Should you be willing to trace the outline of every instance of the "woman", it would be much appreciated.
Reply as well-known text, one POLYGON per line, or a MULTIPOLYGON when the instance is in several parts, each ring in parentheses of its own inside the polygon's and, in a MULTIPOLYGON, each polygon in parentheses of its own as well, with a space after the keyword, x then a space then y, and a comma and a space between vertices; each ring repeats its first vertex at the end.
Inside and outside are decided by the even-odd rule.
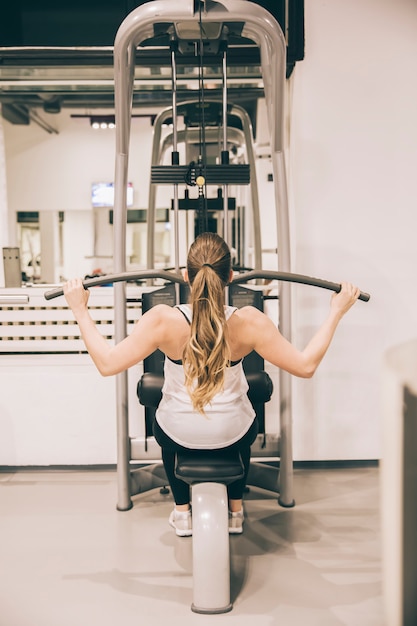
POLYGON ((84 289, 80 278, 64 284, 64 294, 78 324, 87 349, 100 373, 105 376, 114 375, 134 365, 159 348, 165 355, 165 379, 162 398, 156 414, 154 434, 162 449, 162 458, 175 503, 169 522, 179 536, 192 535, 191 511, 189 486, 174 476, 175 452, 182 447, 196 449, 239 448, 245 469, 245 478, 228 486, 229 506, 229 532, 242 533, 243 517, 242 497, 250 462, 250 447, 257 433, 255 413, 246 393, 248 386, 242 369, 242 359, 253 350, 266 360, 296 376, 311 378, 329 347, 338 323, 359 297, 360 290, 349 283, 342 283, 342 291, 332 296, 328 317, 304 349, 300 351, 284 338, 270 319, 256 308, 250 306, 237 309, 225 305, 224 289, 233 276, 230 251, 224 240, 215 233, 203 233, 190 246, 184 278, 190 283, 191 304, 172 307, 162 304, 155 306, 141 317, 131 334, 116 346, 110 346, 97 329, 88 311, 89 292, 84 289))

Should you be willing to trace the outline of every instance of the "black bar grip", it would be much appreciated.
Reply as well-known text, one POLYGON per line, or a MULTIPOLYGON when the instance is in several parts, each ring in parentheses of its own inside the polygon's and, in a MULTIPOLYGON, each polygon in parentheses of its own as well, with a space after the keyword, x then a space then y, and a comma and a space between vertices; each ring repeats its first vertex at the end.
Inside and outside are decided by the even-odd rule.
MULTIPOLYGON (((118 274, 108 275, 84 280, 83 285, 85 289, 92 287, 110 284, 116 282, 130 281, 160 278, 175 283, 186 284, 182 276, 169 271, 157 270, 143 270, 138 272, 126 272, 118 274)), ((50 300, 63 295, 63 287, 58 287, 44 293, 45 300, 50 300)))
MULTIPOLYGON (((299 274, 267 270, 253 270, 237 275, 231 282, 234 284, 244 282, 255 279, 266 279, 298 283, 322 288, 333 291, 337 293, 341 291, 341 284, 299 274)), ((370 298, 370 294, 361 291, 358 299, 368 303, 370 298)))

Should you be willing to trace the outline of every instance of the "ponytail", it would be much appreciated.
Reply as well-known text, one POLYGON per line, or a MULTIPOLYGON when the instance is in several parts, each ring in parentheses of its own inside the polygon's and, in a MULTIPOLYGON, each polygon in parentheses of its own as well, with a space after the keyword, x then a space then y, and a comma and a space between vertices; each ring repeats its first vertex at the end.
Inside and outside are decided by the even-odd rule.
POLYGON ((194 410, 204 414, 204 407, 209 404, 213 397, 223 389, 225 370, 230 360, 230 351, 227 339, 227 331, 224 304, 224 288, 228 281, 230 270, 230 251, 223 239, 212 233, 205 233, 197 238, 190 249, 187 266, 191 289, 192 318, 190 332, 190 339, 183 351, 183 362, 185 374, 185 383, 190 395, 194 410))

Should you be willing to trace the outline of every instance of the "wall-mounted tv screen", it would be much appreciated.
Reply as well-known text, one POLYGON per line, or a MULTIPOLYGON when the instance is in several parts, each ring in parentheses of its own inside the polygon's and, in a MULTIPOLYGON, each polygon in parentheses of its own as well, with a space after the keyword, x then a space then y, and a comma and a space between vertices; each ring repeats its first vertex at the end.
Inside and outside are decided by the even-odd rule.
MULTIPOLYGON (((99 183, 92 183, 92 207, 114 207, 114 183, 101 182, 99 183)), ((133 183, 128 183, 127 188, 127 207, 133 207, 133 183)))

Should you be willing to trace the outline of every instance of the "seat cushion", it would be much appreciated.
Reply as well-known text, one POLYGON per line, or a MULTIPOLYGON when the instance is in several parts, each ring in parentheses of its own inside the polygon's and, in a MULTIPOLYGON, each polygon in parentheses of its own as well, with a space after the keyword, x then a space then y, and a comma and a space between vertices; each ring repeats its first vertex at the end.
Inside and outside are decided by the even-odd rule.
POLYGON ((221 450, 191 450, 178 453, 176 458, 175 475, 182 480, 190 484, 201 482, 218 482, 226 484, 233 482, 243 477, 244 473, 244 467, 239 452, 235 451, 233 452, 221 450))

